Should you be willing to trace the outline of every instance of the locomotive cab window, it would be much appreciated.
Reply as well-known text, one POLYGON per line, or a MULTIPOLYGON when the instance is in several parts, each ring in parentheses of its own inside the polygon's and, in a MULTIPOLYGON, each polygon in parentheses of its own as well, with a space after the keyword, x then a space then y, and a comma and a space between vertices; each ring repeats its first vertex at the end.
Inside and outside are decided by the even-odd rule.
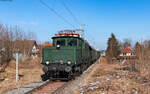
POLYGON ((68 39, 68 46, 77 46, 77 39, 68 39))
POLYGON ((65 39, 59 39, 58 41, 57 39, 56 45, 65 46, 65 39))

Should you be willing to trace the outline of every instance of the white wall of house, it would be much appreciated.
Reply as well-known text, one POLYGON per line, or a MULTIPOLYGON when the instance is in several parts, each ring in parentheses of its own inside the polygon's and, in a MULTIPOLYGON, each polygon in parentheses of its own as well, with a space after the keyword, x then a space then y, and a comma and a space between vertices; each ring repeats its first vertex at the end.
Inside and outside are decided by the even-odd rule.
POLYGON ((120 56, 133 56, 133 53, 128 53, 130 52, 126 53, 121 53, 120 56))
POLYGON ((32 48, 32 50, 31 57, 34 58, 38 57, 38 54, 39 50, 35 44, 32 48))

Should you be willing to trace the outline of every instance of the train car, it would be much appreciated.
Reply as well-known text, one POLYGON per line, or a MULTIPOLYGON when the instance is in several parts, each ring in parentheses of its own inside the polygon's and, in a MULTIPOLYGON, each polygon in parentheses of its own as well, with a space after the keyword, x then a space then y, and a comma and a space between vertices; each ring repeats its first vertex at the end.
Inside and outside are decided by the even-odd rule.
POLYGON ((74 78, 75 76, 80 74, 89 67, 92 63, 94 61, 97 59, 98 59, 99 55, 98 56, 97 51, 90 46, 87 41, 84 40, 76 31, 72 30, 62 30, 64 31, 59 31, 53 38, 52 36, 53 42, 53 46, 51 47, 44 47, 42 50, 42 64, 44 65, 43 70, 43 72, 46 74, 41 75, 42 80, 45 81, 49 79, 50 80, 70 80, 74 78))

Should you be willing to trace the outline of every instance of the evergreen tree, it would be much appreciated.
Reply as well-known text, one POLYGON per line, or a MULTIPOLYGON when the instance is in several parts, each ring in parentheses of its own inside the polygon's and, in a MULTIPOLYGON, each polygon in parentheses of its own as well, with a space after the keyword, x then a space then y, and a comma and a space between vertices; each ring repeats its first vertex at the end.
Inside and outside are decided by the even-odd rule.
POLYGON ((118 41, 113 33, 112 33, 110 38, 108 39, 107 46, 108 44, 106 52, 106 56, 111 59, 111 58, 115 57, 116 59, 117 57, 120 53, 120 46, 118 41))
POLYGON ((135 47, 134 45, 134 50, 137 56, 139 56, 139 54, 143 51, 142 46, 139 42, 136 42, 135 47))

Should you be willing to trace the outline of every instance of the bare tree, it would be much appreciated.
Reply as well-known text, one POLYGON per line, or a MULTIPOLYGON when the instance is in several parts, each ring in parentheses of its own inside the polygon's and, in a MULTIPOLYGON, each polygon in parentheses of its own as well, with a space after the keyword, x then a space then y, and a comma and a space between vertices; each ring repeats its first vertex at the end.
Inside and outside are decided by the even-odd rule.
POLYGON ((8 31, 8 28, 3 26, 4 25, 0 25, 1 29, 0 30, 0 37, 1 39, 0 40, 1 44, 0 49, 0 58, 1 56, 0 60, 1 58, 0 62, 1 60, 0 64, 2 65, 3 63, 7 63, 10 59, 11 58, 10 53, 11 52, 10 47, 10 39, 8 31))
POLYGON ((29 30, 26 34, 25 38, 27 38, 29 40, 36 40, 37 38, 36 39, 36 34, 34 32, 30 31, 29 30))
POLYGON ((22 29, 17 26, 10 26, 10 27, 7 25, 3 26, 5 25, 0 24, 0 45, 1 43, 0 48, 0 65, 6 64, 7 66, 9 61, 10 61, 15 50, 19 47, 21 48, 21 50, 25 51, 25 49, 29 49, 29 47, 28 46, 24 46, 29 44, 27 44, 27 40, 36 39, 36 35, 32 32, 29 33, 28 31, 28 33, 23 31, 22 29), (15 43, 20 42, 20 45, 19 45, 15 43))
POLYGON ((121 41, 120 44, 121 49, 124 49, 129 46, 131 47, 132 45, 132 40, 130 39, 124 39, 122 43, 121 41))
POLYGON ((149 46, 149 41, 145 41, 141 44, 138 42, 136 43, 134 49, 136 53, 137 58, 136 62, 136 66, 135 66, 138 71, 148 79, 150 79, 150 52, 149 48, 148 44, 149 46))

